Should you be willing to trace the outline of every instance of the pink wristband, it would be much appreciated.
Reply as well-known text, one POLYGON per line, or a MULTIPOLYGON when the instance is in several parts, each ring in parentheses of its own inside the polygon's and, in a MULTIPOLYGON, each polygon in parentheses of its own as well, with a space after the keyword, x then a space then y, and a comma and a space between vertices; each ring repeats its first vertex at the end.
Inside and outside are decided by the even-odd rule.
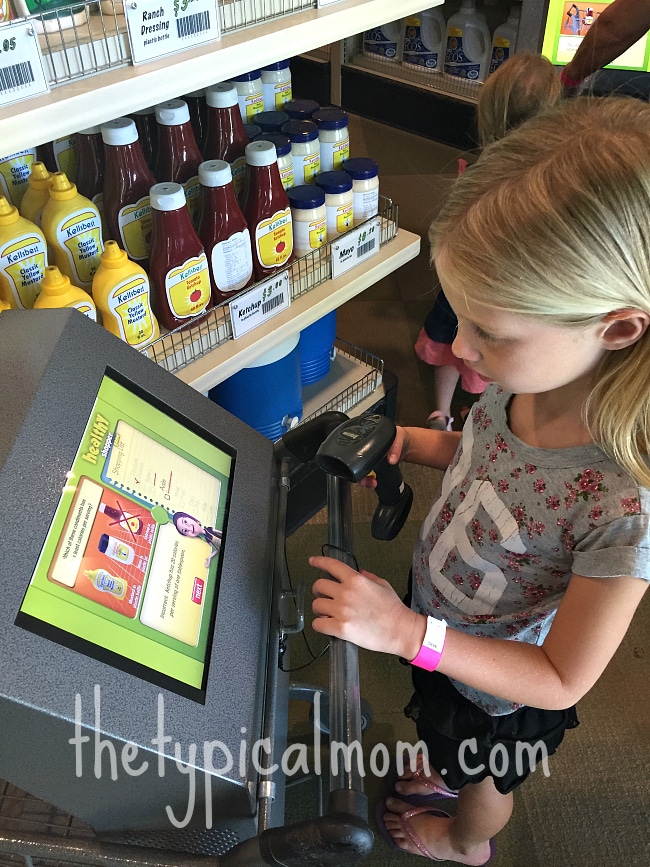
POLYGON ((416 657, 412 660, 410 664, 424 669, 431 672, 435 670, 439 665, 444 647, 447 626, 446 621, 428 616, 425 636, 421 647, 416 657))
POLYGON ((567 87, 576 87, 580 85, 585 79, 573 79, 566 75, 566 67, 563 67, 560 73, 560 79, 563 85, 567 87))

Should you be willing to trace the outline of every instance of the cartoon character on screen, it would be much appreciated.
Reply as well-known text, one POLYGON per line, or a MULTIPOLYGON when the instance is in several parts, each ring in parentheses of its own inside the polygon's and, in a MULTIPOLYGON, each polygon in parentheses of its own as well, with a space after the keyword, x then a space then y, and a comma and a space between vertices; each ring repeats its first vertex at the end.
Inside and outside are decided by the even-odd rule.
POLYGON ((197 519, 185 512, 179 511, 173 515, 173 522, 178 532, 182 535, 189 537, 194 537, 204 539, 211 547, 211 552, 206 561, 206 567, 209 567, 211 561, 214 556, 220 552, 222 540, 222 531, 209 527, 204 527, 197 519))

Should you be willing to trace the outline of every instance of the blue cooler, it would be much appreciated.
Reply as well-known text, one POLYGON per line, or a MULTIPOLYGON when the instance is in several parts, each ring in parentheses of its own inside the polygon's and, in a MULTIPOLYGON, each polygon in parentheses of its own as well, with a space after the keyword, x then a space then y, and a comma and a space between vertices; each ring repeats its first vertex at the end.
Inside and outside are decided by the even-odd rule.
POLYGON ((210 399, 272 441, 276 441, 291 427, 295 426, 302 416, 302 395, 301 391, 299 335, 295 335, 284 342, 209 391, 210 399))
POLYGON ((336 309, 311 325, 300 333, 300 363, 301 381, 303 386, 319 381, 329 373, 331 360, 331 354, 336 335, 336 309))

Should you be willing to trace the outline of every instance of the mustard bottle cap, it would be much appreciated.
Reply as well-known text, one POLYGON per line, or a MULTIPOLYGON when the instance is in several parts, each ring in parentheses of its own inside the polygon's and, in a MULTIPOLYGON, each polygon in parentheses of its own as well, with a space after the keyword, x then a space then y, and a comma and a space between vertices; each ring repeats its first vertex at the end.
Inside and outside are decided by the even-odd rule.
POLYGON ((11 305, 7 302, 0 298, 0 312, 11 309, 11 305))
POLYGON ((69 291, 71 285, 70 280, 66 275, 62 274, 57 266, 45 266, 43 281, 41 281, 42 292, 51 295, 62 295, 69 291))
POLYGON ((128 261, 128 257, 125 251, 121 249, 116 241, 112 240, 106 240, 103 253, 100 256, 101 265, 111 268, 122 268, 128 261))
POLYGON ((51 198, 59 201, 73 199, 77 194, 77 188, 75 184, 70 182, 64 172, 57 172, 52 174, 50 186, 49 190, 51 198))
POLYGON ((0 226, 7 226, 17 222, 20 218, 19 210, 9 202, 5 196, 0 195, 0 226))
POLYGON ((37 190, 44 190, 49 188, 52 179, 52 175, 43 162, 35 161, 32 165, 28 181, 29 186, 37 190))

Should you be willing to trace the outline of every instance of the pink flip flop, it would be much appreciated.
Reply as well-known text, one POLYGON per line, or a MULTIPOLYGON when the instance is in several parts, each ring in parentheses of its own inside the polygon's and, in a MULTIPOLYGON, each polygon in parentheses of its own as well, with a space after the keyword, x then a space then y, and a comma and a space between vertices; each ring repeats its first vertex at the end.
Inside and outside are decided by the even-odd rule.
POLYGON ((396 766, 393 763, 387 777, 388 786, 392 794, 399 799, 414 806, 426 806, 441 799, 456 799, 458 795, 457 791, 450 790, 436 784, 423 775, 421 768, 414 772, 413 778, 418 782, 430 790, 430 794, 417 794, 407 795, 396 791, 395 784, 399 779, 396 766))
MULTIPOLYGON (((422 855, 427 859, 440 862, 446 859, 440 859, 432 855, 412 827, 410 820, 416 815, 427 814, 443 818, 450 818, 450 814, 442 810, 429 806, 420 806, 401 813, 392 813, 398 817, 404 830, 422 855)), ((386 812, 390 812, 382 801, 376 804, 375 819, 380 835, 386 843, 406 855, 410 854, 397 845, 387 828, 383 817, 386 812)), ((496 852, 495 842, 492 838, 489 842, 490 848, 490 855, 481 867, 490 863, 494 857, 496 852)))
MULTIPOLYGON (((441 861, 428 851, 413 829, 409 821, 413 816, 424 813, 443 818, 450 818, 450 814, 442 810, 432 807, 422 806, 416 807, 401 814, 393 814, 400 817, 402 826, 412 841, 423 855, 430 860, 441 861)), ((385 825, 384 814, 389 811, 383 801, 378 801, 375 810, 375 820, 381 837, 388 845, 407 855, 412 854, 399 847, 385 825)))

